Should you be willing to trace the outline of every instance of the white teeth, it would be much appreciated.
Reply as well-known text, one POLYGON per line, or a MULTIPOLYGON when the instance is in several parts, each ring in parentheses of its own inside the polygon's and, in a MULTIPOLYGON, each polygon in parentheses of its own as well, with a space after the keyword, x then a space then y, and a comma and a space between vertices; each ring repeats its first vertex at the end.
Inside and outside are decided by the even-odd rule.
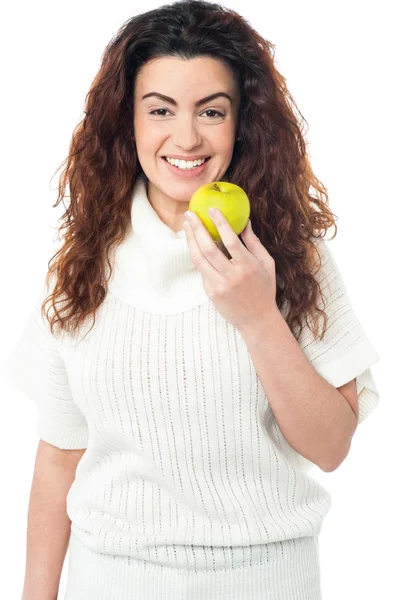
POLYGON ((191 169, 204 163, 206 159, 200 159, 192 161, 187 162, 183 160, 174 159, 172 158, 166 157, 167 162, 182 169, 191 169))

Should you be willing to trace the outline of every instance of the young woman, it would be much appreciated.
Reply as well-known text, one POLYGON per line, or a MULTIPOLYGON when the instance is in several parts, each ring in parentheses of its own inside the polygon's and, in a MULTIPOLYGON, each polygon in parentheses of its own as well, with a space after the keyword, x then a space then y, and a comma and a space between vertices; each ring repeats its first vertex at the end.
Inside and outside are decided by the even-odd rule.
POLYGON ((62 245, 51 261, 44 286, 21 338, 2 371, 13 384, 39 404, 39 444, 30 502, 24 598, 56 598, 63 564, 69 543, 67 600, 187 599, 318 600, 321 595, 318 537, 332 498, 308 472, 315 465, 329 473, 347 457, 356 428, 376 406, 379 397, 370 369, 379 359, 356 317, 324 234, 335 225, 326 190, 311 170, 297 108, 273 62, 273 45, 261 37, 242 16, 215 3, 189 0, 168 5, 129 19, 106 48, 100 69, 88 93, 84 118, 73 134, 69 155, 60 183, 58 203, 69 185, 70 201, 64 216, 62 245), (213 218, 222 240, 215 244, 200 218, 186 218, 190 198, 201 184, 225 180, 242 186, 251 201, 250 222, 238 236, 222 214, 213 218))

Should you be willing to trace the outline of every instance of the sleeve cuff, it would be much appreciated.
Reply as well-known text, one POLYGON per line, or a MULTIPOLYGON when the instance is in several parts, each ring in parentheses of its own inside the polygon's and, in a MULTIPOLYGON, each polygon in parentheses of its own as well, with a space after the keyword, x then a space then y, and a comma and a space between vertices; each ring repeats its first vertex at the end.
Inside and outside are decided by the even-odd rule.
POLYGON ((335 357, 328 362, 324 364, 320 361, 315 361, 314 366, 320 375, 324 377, 330 384, 337 388, 356 378, 356 385, 359 409, 358 416, 358 425, 363 422, 368 415, 375 409, 379 401, 379 393, 372 375, 370 367, 380 360, 379 356, 367 338, 363 337, 342 354, 335 357))
POLYGON ((57 427, 49 423, 44 421, 39 418, 37 424, 37 428, 36 428, 40 438, 46 442, 61 449, 67 449, 71 450, 76 449, 86 449, 88 445, 89 432, 87 426, 83 425, 75 429, 69 430, 65 428, 57 427))
POLYGON ((358 339, 340 354, 333 357, 328 362, 324 363, 322 358, 313 360, 313 365, 321 376, 336 388, 343 385, 358 376, 368 368, 380 360, 379 356, 370 342, 365 336, 358 339))

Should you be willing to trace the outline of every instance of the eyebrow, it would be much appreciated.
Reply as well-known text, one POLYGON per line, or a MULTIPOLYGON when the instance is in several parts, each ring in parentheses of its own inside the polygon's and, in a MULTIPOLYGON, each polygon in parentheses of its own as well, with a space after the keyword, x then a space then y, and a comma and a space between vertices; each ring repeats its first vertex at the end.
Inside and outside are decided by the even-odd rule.
MULTIPOLYGON (((232 104, 232 99, 230 95, 225 92, 217 92, 197 101, 195 104, 196 108, 218 97, 226 97, 232 104)), ((153 96, 158 98, 163 101, 171 104, 177 107, 177 102, 172 98, 160 93, 156 92, 150 92, 142 97, 142 100, 153 96)))

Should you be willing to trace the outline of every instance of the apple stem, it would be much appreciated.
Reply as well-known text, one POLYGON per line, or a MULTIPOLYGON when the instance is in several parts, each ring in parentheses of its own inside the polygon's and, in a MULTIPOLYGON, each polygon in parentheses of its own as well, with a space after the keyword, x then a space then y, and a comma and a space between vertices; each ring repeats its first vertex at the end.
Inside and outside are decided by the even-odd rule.
POLYGON ((212 188, 218 191, 220 191, 220 189, 217 184, 218 183, 214 183, 212 187, 214 187, 212 188))

